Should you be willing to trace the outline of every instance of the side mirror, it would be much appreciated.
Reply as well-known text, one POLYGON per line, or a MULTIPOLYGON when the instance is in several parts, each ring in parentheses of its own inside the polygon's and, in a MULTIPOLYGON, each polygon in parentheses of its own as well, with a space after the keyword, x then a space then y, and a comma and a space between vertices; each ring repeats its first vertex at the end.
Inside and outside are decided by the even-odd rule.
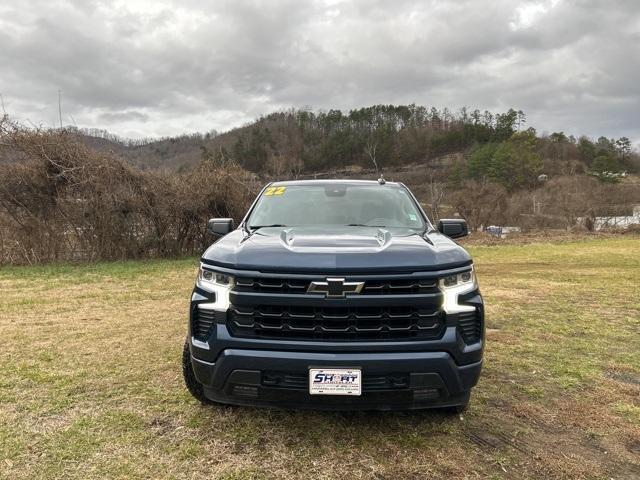
POLYGON ((207 231, 211 234, 219 236, 223 236, 225 235, 234 229, 234 220, 231 218, 215 218, 209 220, 207 226, 207 231))
POLYGON ((466 236, 469 234, 467 222, 463 219, 441 219, 438 223, 438 231, 443 234, 451 238, 458 238, 466 236))

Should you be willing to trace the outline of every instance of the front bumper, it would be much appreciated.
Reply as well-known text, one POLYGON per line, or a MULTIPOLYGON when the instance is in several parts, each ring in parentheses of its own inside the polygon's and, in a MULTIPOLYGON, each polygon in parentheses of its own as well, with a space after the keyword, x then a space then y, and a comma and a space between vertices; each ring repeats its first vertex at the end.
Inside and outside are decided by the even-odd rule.
POLYGON ((352 353, 324 353, 260 350, 227 349, 221 353, 214 364, 192 357, 192 364, 197 380, 204 385, 205 394, 210 400, 228 404, 335 410, 386 410, 428 408, 461 405, 468 401, 470 390, 477 382, 480 374, 482 362, 459 366, 447 352, 352 353), (309 366, 326 367, 361 367, 364 379, 362 396, 329 396, 309 394, 306 382, 309 366))
MULTIPOLYGON (((482 298, 477 289, 458 296, 459 302, 477 308, 480 334, 470 342, 464 338, 465 328, 457 314, 447 314, 441 332, 437 337, 396 340, 387 339, 348 341, 324 339, 303 340, 292 338, 252 338, 234 335, 228 324, 227 313, 223 310, 211 315, 204 335, 193 331, 193 313, 201 303, 216 302, 212 294, 196 286, 192 296, 190 331, 189 335, 192 366, 197 380, 203 385, 206 397, 213 401, 228 404, 339 410, 393 410, 455 406, 467 403, 471 389, 477 382, 481 371, 484 340, 484 312, 482 298), (363 377, 362 396, 309 395, 308 390, 308 375, 310 368, 361 368, 363 377)), ((331 300, 303 294, 232 293, 232 304, 300 305, 322 307, 348 306, 413 305, 434 301, 427 295, 363 295, 343 300, 331 300)))

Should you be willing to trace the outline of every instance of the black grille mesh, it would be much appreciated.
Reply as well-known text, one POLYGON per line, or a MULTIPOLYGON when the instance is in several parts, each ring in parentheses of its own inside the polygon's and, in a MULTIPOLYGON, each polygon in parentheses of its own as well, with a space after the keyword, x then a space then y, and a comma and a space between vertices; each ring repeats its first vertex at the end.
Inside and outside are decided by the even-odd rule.
POLYGON ((250 307, 235 307, 230 311, 228 325, 234 335, 247 337, 321 340, 319 339, 352 341, 380 340, 427 339, 440 337, 444 326, 444 318, 436 305, 428 308, 400 307, 302 307, 271 305, 259 305, 250 307))
POLYGON ((458 313, 458 327, 463 339, 466 344, 474 343, 480 340, 482 333, 481 317, 477 309, 476 310, 469 312, 458 313))
MULTIPOLYGON (((309 387, 309 373, 304 374, 272 371, 264 371, 262 375, 262 386, 271 387, 293 389, 307 391, 309 387)), ((374 375, 363 375, 362 382, 362 390, 366 392, 370 391, 396 389, 404 389, 409 388, 410 382, 409 375, 405 373, 396 373, 398 374, 374 375)))
POLYGON ((216 320, 216 311, 199 309, 196 305, 193 310, 191 319, 192 323, 192 335, 199 340, 206 340, 209 336, 216 320))

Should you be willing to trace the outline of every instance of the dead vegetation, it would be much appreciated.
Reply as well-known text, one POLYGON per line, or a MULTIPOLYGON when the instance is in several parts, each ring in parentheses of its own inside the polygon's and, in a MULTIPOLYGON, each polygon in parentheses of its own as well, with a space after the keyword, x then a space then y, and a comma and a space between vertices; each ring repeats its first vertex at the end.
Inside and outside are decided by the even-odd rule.
POLYGON ((17 160, 0 166, 0 264, 41 263, 53 261, 114 259, 189 255, 203 250, 210 242, 205 233, 206 220, 212 216, 241 218, 255 192, 248 174, 241 168, 223 158, 208 155, 194 171, 181 174, 166 174, 156 171, 141 171, 127 164, 116 156, 91 150, 69 132, 26 129, 5 119, 0 124, 1 148, 9 149, 17 160))

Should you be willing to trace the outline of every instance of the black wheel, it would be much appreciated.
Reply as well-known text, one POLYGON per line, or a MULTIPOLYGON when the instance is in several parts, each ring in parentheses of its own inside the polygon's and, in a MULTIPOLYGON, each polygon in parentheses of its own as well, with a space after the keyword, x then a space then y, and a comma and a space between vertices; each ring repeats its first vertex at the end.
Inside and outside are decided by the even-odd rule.
POLYGON ((184 381, 187 388, 191 395, 201 403, 207 405, 214 403, 205 397, 204 393, 204 389, 202 384, 198 382, 193 371, 188 339, 186 339, 184 344, 182 360, 182 366, 184 381))

